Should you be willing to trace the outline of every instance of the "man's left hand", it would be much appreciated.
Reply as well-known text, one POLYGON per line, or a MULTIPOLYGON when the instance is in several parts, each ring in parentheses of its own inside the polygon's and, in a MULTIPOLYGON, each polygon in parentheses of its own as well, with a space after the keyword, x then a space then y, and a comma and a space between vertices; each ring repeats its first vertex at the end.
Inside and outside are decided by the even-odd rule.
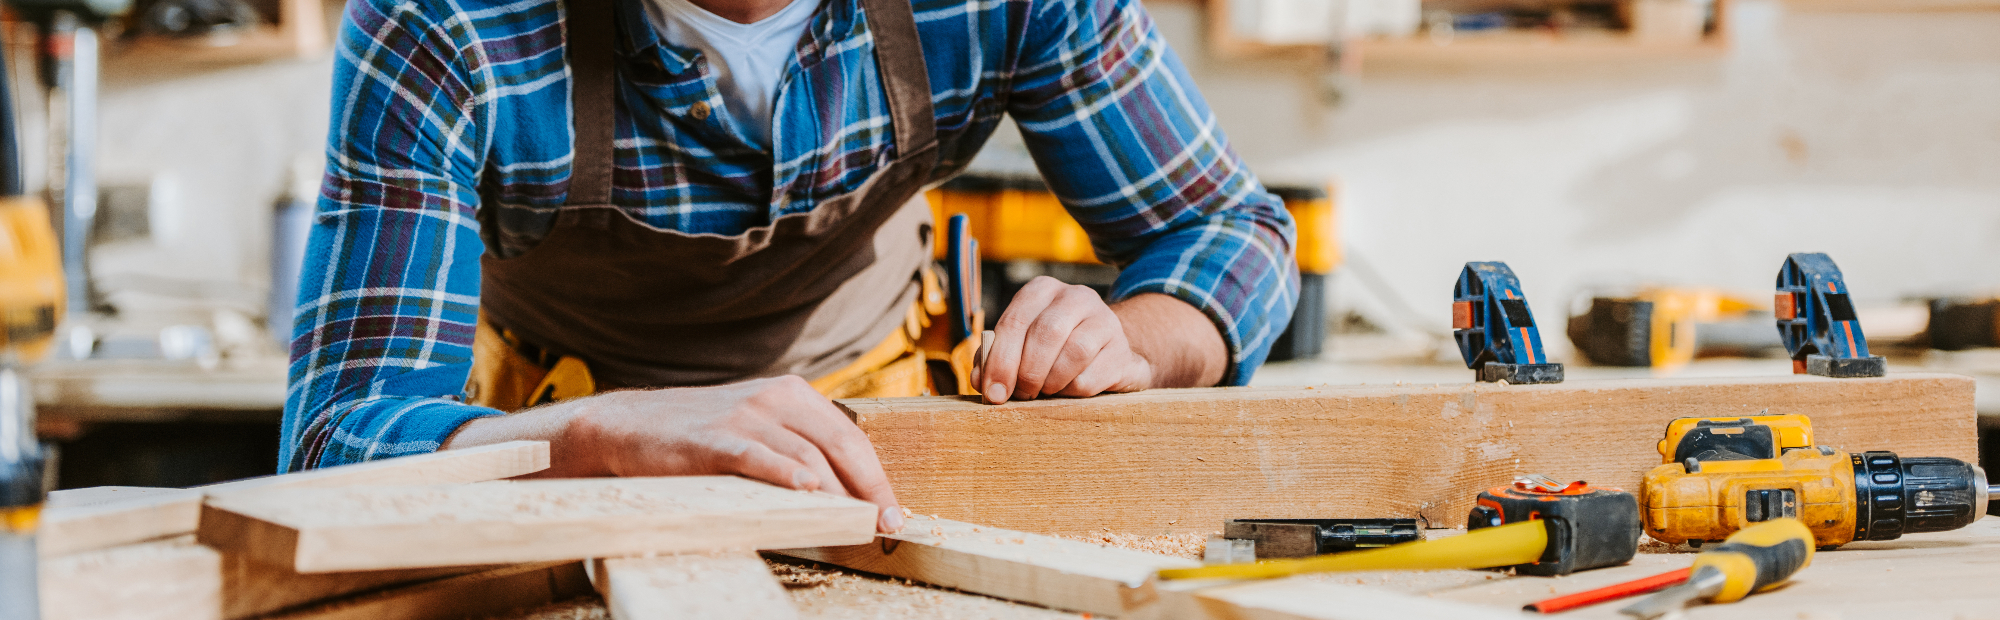
POLYGON ((1050 395, 1085 397, 1107 392, 1129 392, 1155 387, 1182 387, 1215 384, 1221 380, 1228 353, 1219 332, 1203 312, 1173 297, 1156 294, 1139 295, 1109 307, 1094 290, 1044 276, 1035 278, 1022 288, 996 323, 993 343, 978 380, 989 403, 999 404, 1011 399, 1028 400, 1050 395))

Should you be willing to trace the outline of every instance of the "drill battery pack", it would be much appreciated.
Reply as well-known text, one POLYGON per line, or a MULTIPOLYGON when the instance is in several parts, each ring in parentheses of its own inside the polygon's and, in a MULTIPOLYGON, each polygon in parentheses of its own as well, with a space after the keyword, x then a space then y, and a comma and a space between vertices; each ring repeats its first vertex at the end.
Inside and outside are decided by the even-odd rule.
POLYGON ((1519 574, 1551 576, 1627 563, 1635 556, 1641 529, 1641 518, 1637 501, 1632 494, 1617 489, 1596 487, 1579 480, 1565 485, 1541 476, 1523 476, 1512 485, 1492 488, 1480 494, 1469 517, 1468 528, 1472 530, 1531 520, 1542 520, 1551 523, 1549 540, 1538 562, 1513 567, 1519 574))

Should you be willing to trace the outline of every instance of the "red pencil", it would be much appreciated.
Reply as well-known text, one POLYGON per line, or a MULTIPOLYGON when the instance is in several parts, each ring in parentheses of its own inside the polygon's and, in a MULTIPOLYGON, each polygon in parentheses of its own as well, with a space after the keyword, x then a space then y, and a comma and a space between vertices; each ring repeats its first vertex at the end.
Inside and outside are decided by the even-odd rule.
POLYGON ((1690 577, 1691 569, 1685 568, 1653 576, 1578 593, 1551 598, 1524 606, 1523 610, 1544 613, 1554 613, 1662 589, 1685 582, 1690 577))

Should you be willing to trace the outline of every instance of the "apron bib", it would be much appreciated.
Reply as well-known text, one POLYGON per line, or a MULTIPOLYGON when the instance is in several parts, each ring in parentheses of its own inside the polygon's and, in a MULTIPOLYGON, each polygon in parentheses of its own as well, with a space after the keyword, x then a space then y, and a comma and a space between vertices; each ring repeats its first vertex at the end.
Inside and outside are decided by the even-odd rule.
POLYGON ((896 156, 853 191, 823 201, 810 211, 787 215, 738 235, 693 234, 651 227, 611 204, 614 171, 615 65, 614 0, 571 0, 566 3, 575 140, 571 187, 549 233, 534 248, 505 260, 489 253, 482 258, 481 323, 467 400, 501 402, 526 391, 525 404, 608 389, 712 385, 791 373, 813 378, 837 372, 882 349, 905 324, 923 287, 918 276, 931 256, 931 212, 920 193, 936 161, 935 119, 921 48, 908 0, 862 0, 891 114, 896 156), (551 395, 532 394, 541 379, 503 381, 508 366, 530 362, 545 374, 582 372, 586 385, 571 385, 551 395), (534 360, 500 360, 507 353, 532 353, 534 360))

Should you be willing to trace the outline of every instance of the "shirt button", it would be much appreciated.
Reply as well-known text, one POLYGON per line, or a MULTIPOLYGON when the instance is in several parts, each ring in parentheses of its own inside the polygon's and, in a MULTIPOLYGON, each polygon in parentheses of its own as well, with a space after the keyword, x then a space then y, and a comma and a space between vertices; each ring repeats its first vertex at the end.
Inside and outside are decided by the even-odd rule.
POLYGON ((689 112, 696 120, 706 120, 711 111, 710 106, 705 102, 696 102, 690 107, 689 112))

